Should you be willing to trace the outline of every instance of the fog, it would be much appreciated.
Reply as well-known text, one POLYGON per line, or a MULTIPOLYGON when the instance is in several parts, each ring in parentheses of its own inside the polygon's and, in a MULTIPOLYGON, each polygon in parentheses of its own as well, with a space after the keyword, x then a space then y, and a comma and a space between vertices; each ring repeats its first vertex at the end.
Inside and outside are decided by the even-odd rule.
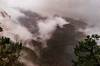
MULTIPOLYGON (((42 15, 48 16, 56 14, 59 15, 68 17, 72 17, 72 18, 84 20, 84 22, 88 23, 90 26, 87 27, 90 28, 91 28, 92 25, 93 29, 94 29, 98 30, 96 31, 98 34, 99 29, 98 29, 100 25, 99 23, 100 19, 100 8, 99 10, 100 5, 99 0, 24 0, 26 1, 22 0, 21 1, 19 0, 0 0, 0 5, 3 5, 1 6, 6 8, 4 9, 8 9, 8 11, 10 14, 18 16, 19 13, 21 15, 16 8, 20 8, 33 11, 38 13, 42 15)), ((93 33, 95 31, 90 30, 88 31, 86 30, 85 29, 86 33, 91 32, 93 33)))
MULTIPOLYGON (((100 0, 0 0, 0 11, 2 11, 5 13, 6 17, 4 17, 0 16, 1 23, 0 26, 4 28, 4 33, 3 31, 0 35, 6 36, 14 39, 15 41, 16 34, 18 37, 16 39, 22 40, 26 42, 31 42, 28 40, 36 40, 45 44, 45 42, 48 46, 47 48, 43 50, 43 55, 42 60, 45 60, 45 58, 47 62, 42 62, 44 63, 48 64, 47 65, 51 63, 51 65, 49 66, 55 66, 56 63, 60 63, 59 64, 58 66, 65 66, 70 64, 71 66, 71 62, 73 55, 73 45, 75 45, 76 44, 78 39, 80 39, 80 35, 82 37, 83 34, 92 34, 96 33, 99 34, 100 32, 100 11, 100 0), (62 62, 61 63, 59 62, 59 58, 62 62), (81 28, 84 26, 86 28, 81 28), (66 55, 68 57, 65 59, 66 55), (48 57, 44 56, 47 55, 48 57), (68 64, 65 63, 67 62, 68 64), (53 59, 52 57, 53 55, 53 59), (62 18, 63 17, 65 18, 62 18), (58 54, 55 54, 56 53, 58 54)), ((28 48, 31 48, 31 44, 30 47, 28 48)), ((34 62, 33 65, 31 66, 34 66, 34 62)))

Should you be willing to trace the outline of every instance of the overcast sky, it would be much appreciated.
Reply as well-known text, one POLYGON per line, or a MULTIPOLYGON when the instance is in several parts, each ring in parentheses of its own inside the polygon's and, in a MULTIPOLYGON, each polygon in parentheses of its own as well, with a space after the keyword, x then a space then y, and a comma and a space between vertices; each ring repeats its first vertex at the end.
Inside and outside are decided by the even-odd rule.
MULTIPOLYGON (((100 8, 99 10, 100 6, 100 0, 0 0, 0 5, 3 5, 0 7, 4 7, 4 5, 6 9, 6 7, 8 8, 17 8, 15 7, 20 8, 31 10, 39 13, 43 15, 50 15, 48 16, 56 14, 63 16, 71 17, 81 19, 83 20, 90 25, 95 26, 91 28, 90 26, 89 29, 85 30, 89 33, 91 33, 91 29, 92 29, 96 30, 92 33, 96 32, 97 33, 98 33, 100 24, 99 22, 100 20, 100 8)), ((9 9, 7 10, 10 10, 12 14, 12 11, 9 9)))

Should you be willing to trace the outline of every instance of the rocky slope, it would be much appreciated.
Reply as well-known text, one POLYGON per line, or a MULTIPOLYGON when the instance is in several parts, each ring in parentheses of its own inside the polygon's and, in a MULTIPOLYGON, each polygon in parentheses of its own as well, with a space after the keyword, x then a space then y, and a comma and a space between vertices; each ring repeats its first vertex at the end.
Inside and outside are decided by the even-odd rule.
POLYGON ((2 32, 0 32, 0 36, 5 36, 10 38, 14 41, 21 41, 23 44, 24 45, 23 52, 24 53, 21 60, 24 64, 25 62, 25 66, 57 66, 72 66, 71 61, 73 58, 74 57, 73 52, 73 48, 77 42, 79 38, 84 36, 84 33, 78 31, 78 29, 84 29, 86 26, 87 25, 83 22, 79 20, 75 20, 71 18, 62 18, 58 16, 43 17, 37 14, 38 13, 32 13, 34 12, 21 10, 19 11, 25 15, 23 16, 21 16, 16 19, 18 21, 14 21, 12 18, 12 16, 9 16, 5 11, 1 12, 0 13, 0 27, 4 28, 2 32))

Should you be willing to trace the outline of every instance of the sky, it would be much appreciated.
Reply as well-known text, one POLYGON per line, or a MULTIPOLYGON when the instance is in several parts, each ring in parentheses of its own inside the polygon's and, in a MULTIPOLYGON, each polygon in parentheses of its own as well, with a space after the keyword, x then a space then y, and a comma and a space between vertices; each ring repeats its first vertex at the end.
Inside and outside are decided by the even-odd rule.
POLYGON ((14 10, 17 8, 20 8, 33 11, 39 13, 39 14, 47 16, 53 15, 57 14, 55 15, 59 15, 67 17, 72 17, 72 18, 84 20, 84 23, 85 21, 88 25, 89 23, 88 29, 84 30, 87 34, 93 33, 100 33, 100 32, 98 32, 100 27, 99 28, 100 24, 99 22, 100 20, 100 8, 99 10, 100 6, 100 2, 99 4, 100 1, 98 0, 24 0, 26 1, 22 0, 0 0, 0 5, 1 5, 6 8, 7 6, 8 11, 11 12, 12 16, 14 14, 15 17, 15 15, 18 16, 18 14, 21 15, 18 11, 14 10), (96 31, 94 31, 90 30, 92 29, 96 31), (13 11, 13 14, 12 13, 13 11))
MULTIPOLYGON (((47 6, 44 4, 48 2, 44 0, 36 1, 38 0, 25 0, 27 1, 21 0, 22 1, 18 0, 0 0, 1 1, 0 4, 1 6, 0 7, 1 13, 0 11, 1 15, 0 17, 1 19, 1 23, 0 21, 2 28, 3 26, 4 31, 0 34, 3 34, 3 36, 10 37, 11 39, 16 41, 16 37, 18 41, 25 41, 23 42, 27 43, 31 40, 35 40, 39 41, 40 41, 45 44, 46 40, 50 39, 50 38, 55 30, 56 30, 57 26, 61 27, 62 29, 63 27, 63 25, 68 24, 70 23, 68 22, 64 19, 62 17, 56 16, 51 16, 51 15, 48 17, 42 17, 42 15, 38 15, 37 11, 35 14, 35 10, 36 12, 38 7, 38 9, 42 14, 43 12, 42 13, 41 8, 44 8, 44 5, 47 6), (40 39, 38 40, 38 36, 40 39), (20 29, 20 33, 19 31, 20 29), (24 37, 26 38, 23 38, 24 37)), ((30 47, 32 46, 27 46, 30 47)))

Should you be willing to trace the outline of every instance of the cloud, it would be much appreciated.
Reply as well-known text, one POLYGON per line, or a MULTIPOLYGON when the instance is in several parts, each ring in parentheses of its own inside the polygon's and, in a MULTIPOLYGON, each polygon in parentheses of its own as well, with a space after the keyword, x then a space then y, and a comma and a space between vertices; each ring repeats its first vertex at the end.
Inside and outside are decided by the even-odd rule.
POLYGON ((56 29, 58 25, 60 28, 64 28, 62 27, 66 24, 69 24, 69 22, 65 21, 63 18, 59 17, 50 17, 45 20, 40 20, 38 23, 39 30, 40 36, 42 39, 46 40, 50 39, 51 36, 56 29))
MULTIPOLYGON (((20 8, 36 12, 42 15, 48 16, 56 14, 59 15, 67 17, 71 17, 77 19, 81 19, 85 21, 83 22, 86 22, 89 26, 93 25, 95 26, 99 26, 97 27, 99 30, 100 26, 99 28, 100 24, 99 22, 100 20, 100 8, 99 10, 100 5, 100 3, 99 5, 100 0, 25 0, 27 1, 21 0, 0 0, 0 7, 3 7, 6 11, 7 9, 7 11, 11 16, 15 17, 15 18, 20 16, 23 15, 23 14, 19 12, 20 11, 15 8, 20 8)), ((88 26, 87 28, 89 28, 88 26)))
MULTIPOLYGON (((38 41, 44 42, 44 45, 46 40, 50 39, 49 47, 51 47, 50 51, 51 50, 54 51, 54 49, 59 55, 59 50, 66 50, 65 47, 68 50, 71 50, 71 51, 68 51, 70 57, 72 55, 72 48, 73 44, 76 43, 76 37, 81 34, 79 33, 78 33, 72 25, 67 25, 67 27, 64 27, 62 26, 69 23, 62 18, 60 17, 55 17, 52 15, 59 15, 65 17, 69 17, 77 19, 81 19, 87 23, 88 23, 88 27, 84 30, 82 28, 82 32, 85 32, 87 34, 95 33, 99 33, 100 23, 99 24, 100 19, 98 18, 100 18, 99 5, 100 7, 99 0, 0 0, 0 10, 4 9, 11 17, 9 19, 9 16, 6 16, 6 18, 2 17, 4 18, 0 17, 0 24, 1 22, 0 26, 4 28, 4 32, 3 32, 0 34, 9 37, 13 40, 18 40, 26 41, 34 38, 35 37, 36 37, 38 41), (38 21, 36 17, 36 20, 33 20, 34 16, 34 12, 41 14, 41 16, 40 15, 36 16, 35 17, 50 16, 45 18, 39 18, 38 21), (36 27, 36 34, 38 34, 34 36, 34 33, 36 27), (20 9, 25 10, 24 12, 21 12, 20 9), (72 46, 68 46, 66 47, 67 44, 69 44, 72 46), (56 47, 57 45, 57 50, 55 50, 55 45, 56 47), (63 43, 63 49, 61 47, 63 43), (57 28, 58 26, 60 27, 59 29, 57 28), (69 40, 73 40, 73 42, 71 41, 69 40), (20 18, 20 20, 17 19, 20 18), (54 39, 54 40, 51 39, 55 38, 54 39), (64 37, 65 39, 62 38, 64 37), (55 31, 56 29, 56 33, 55 31), (39 36, 39 40, 38 39, 39 36), (67 39, 67 43, 66 41, 67 39), (59 43, 56 43, 57 42, 59 43), (59 49, 60 48, 62 49, 59 49)), ((62 53, 64 52, 61 51, 61 54, 64 55, 66 55, 62 53)), ((30 46, 30 48, 33 48, 31 45, 30 46)), ((56 57, 56 54, 53 55, 56 57)), ((64 57, 65 58, 64 56, 60 56, 60 57, 64 57)), ((47 52, 51 53, 48 51, 47 51, 47 52)), ((52 51, 51 54, 53 54, 52 51)), ((63 64, 63 61, 62 62, 63 64)))
POLYGON ((3 29, 3 32, 0 33, 1 35, 2 36, 9 37, 14 41, 25 41, 31 39, 32 39, 32 34, 27 30, 28 29, 24 27, 18 23, 16 23, 11 19, 9 15, 6 15, 8 14, 4 11, 0 13, 1 14, 0 17, 0 25, 3 29), (24 38, 23 39, 23 37, 24 37, 24 38))
MULTIPOLYGON (((69 17, 79 20, 83 20, 83 22, 85 22, 89 25, 84 29, 79 29, 80 32, 83 32, 87 34, 93 34, 95 33, 100 34, 100 29, 99 31, 100 27, 100 0, 0 0, 0 11, 2 11, 2 9, 6 11, 11 17, 11 19, 10 20, 7 16, 7 18, 2 19, 2 17, 0 17, 1 22, 0 26, 2 26, 3 27, 5 31, 0 34, 4 34, 2 35, 12 38, 14 40, 18 39, 19 38, 24 41, 31 39, 33 39, 33 35, 35 34, 33 34, 35 30, 34 28, 36 28, 36 34, 38 34, 34 36, 34 37, 38 37, 42 39, 39 41, 44 41, 50 38, 51 38, 52 35, 55 31, 57 26, 61 27, 61 29, 64 24, 68 24, 69 23, 65 21, 65 20, 60 17, 50 17, 54 15, 59 15, 65 17, 69 17), (41 14, 41 16, 50 16, 45 18, 47 19, 41 19, 41 18, 38 20, 33 21, 33 17, 31 18, 30 19, 29 13, 32 12, 35 12, 41 14), (28 15, 24 13, 23 13, 19 10, 21 9, 26 11, 31 11, 29 12, 28 13, 28 15), (20 21, 16 20, 19 18, 21 18, 20 20, 23 18, 23 20, 27 22, 25 26, 24 24, 26 22, 20 21), (35 26, 36 24, 38 26, 35 26), (30 20, 32 21, 27 21, 30 20), (22 23, 20 22, 24 22, 22 23), (34 23, 35 25, 33 25, 34 23), (32 25, 29 25, 30 24, 32 25), (18 38, 15 38, 16 37, 18 38), (24 37, 26 38, 23 38, 24 37)), ((70 35, 70 30, 69 30, 65 32, 67 33, 69 31, 69 34, 67 36, 71 36, 72 34, 70 35)), ((69 38, 71 38, 70 40, 73 38, 71 37, 69 38)), ((68 28, 70 29, 72 27, 68 28)))
POLYGON ((56 30, 57 26, 61 27, 59 28, 64 28, 62 27, 66 24, 69 24, 69 22, 68 22, 64 19, 62 17, 56 16, 43 17, 40 15, 34 12, 30 11, 24 11, 26 10, 22 11, 21 9, 21 12, 26 16, 22 17, 24 16, 20 16, 18 19, 19 23, 27 28, 34 36, 33 39, 34 37, 38 39, 36 40, 39 41, 43 43, 45 45, 47 40, 50 39, 54 31, 56 30))
POLYGON ((56 30, 57 26, 60 26, 58 27, 63 28, 63 25, 68 24, 70 23, 68 22, 62 18, 57 16, 53 16, 45 18, 45 19, 39 15, 38 15, 33 12, 32 13, 29 11, 24 11, 24 13, 22 13, 26 16, 20 16, 18 21, 17 19, 18 22, 14 21, 11 17, 13 16, 9 16, 5 11, 1 11, 0 15, 1 14, 0 18, 1 16, 1 21, 0 23, 2 24, 0 24, 3 29, 3 32, 0 34, 3 36, 9 37, 14 41, 22 41, 27 43, 26 41, 36 40, 41 42, 46 43, 47 40, 50 39, 50 38, 55 30, 56 30), (40 38, 39 40, 37 39, 40 38), (37 19, 38 18, 40 19, 37 19))
MULTIPOLYGON (((16 41, 14 42, 19 41, 23 41, 21 42, 25 44, 24 45, 26 48, 27 46, 29 50, 30 49, 35 52, 38 53, 33 45, 33 43, 32 45, 30 41, 33 40, 35 40, 34 38, 37 38, 36 41, 37 41, 41 42, 43 47, 46 47, 46 41, 50 39, 53 33, 54 33, 58 26, 60 27, 58 28, 64 28, 62 27, 66 24, 69 24, 69 22, 68 22, 62 18, 58 16, 46 17, 48 18, 42 19, 43 18, 36 20, 36 23, 32 23, 37 25, 37 26, 33 28, 33 32, 35 28, 39 28, 38 32, 35 32, 38 34, 34 36, 34 33, 30 33, 32 32, 28 30, 30 29, 28 28, 24 25, 23 25, 19 22, 14 22, 16 21, 12 20, 11 16, 8 15, 5 11, 1 11, 0 14, 0 27, 4 28, 3 29, 3 30, 4 31, 0 32, 0 36, 3 36, 11 38, 11 40, 16 41), (41 39, 38 40, 38 38, 39 38, 41 39)), ((22 15, 23 19, 27 20, 26 19, 26 17, 29 17, 30 18, 30 16, 27 15, 29 15, 30 13, 30 12, 28 13, 27 14, 28 10, 24 15, 26 14, 27 16, 25 16, 23 17, 22 15)), ((30 66, 34 66, 34 63, 31 63, 31 61, 28 62, 28 64, 33 64, 30 66)), ((23 59, 22 57, 23 62, 29 61, 26 59, 23 59)), ((32 14, 35 15, 33 14, 35 13, 32 13, 31 13, 31 15, 32 17, 32 14)), ((40 17, 39 15, 36 17, 40 17)), ((31 26, 30 24, 29 26, 31 26)), ((32 26, 34 26, 33 24, 32 26)))
POLYGON ((86 33, 86 34, 90 34, 91 32, 91 34, 96 33, 100 34, 99 31, 100 33, 99 27, 100 29, 99 25, 100 27, 100 11, 99 6, 100 8, 100 2, 99 4, 100 0, 49 0, 47 3, 47 5, 44 9, 44 14, 49 15, 53 14, 57 14, 62 16, 69 17, 76 19, 80 19, 87 23, 88 25, 86 29, 86 30, 89 29, 91 29, 87 32, 86 33), (96 27, 91 27, 91 26, 95 26, 96 27), (96 32, 95 30, 96 28, 96 32))

